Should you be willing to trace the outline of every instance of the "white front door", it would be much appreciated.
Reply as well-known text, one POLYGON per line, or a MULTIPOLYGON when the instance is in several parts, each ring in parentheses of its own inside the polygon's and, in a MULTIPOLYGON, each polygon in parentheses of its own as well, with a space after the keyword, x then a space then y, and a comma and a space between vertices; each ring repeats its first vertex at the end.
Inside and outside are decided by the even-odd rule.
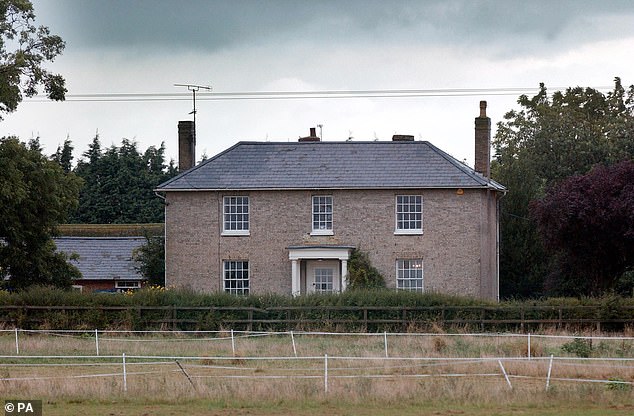
POLYGON ((306 270, 306 287, 307 293, 331 293, 340 291, 340 283, 339 260, 313 260, 307 261, 306 270))

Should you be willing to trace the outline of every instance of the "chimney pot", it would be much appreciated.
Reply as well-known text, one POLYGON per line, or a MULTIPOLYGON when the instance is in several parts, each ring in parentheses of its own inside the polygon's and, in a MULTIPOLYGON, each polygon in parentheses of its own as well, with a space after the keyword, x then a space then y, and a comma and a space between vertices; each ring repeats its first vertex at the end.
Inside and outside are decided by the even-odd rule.
POLYGON ((480 115, 479 117, 483 118, 487 117, 486 112, 487 105, 487 101, 480 101, 480 115))
POLYGON ((310 135, 305 137, 300 137, 298 141, 301 142, 318 142, 320 141, 320 137, 316 135, 316 129, 317 128, 311 127, 309 131, 310 131, 310 135))
POLYGON ((392 137, 392 141, 414 141, 414 136, 412 135, 393 135, 392 137))

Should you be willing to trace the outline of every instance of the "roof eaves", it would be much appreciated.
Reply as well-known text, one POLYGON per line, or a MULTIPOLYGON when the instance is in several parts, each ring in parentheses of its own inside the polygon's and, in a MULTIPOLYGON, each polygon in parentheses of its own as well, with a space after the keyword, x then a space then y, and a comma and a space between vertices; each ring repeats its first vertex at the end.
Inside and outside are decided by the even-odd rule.
POLYGON ((240 191, 279 191, 332 190, 378 190, 401 189, 486 189, 492 187, 485 183, 481 185, 457 186, 448 186, 444 185, 440 186, 378 186, 374 187, 362 186, 357 187, 353 186, 341 187, 316 187, 312 186, 300 187, 248 187, 240 188, 236 187, 228 188, 180 188, 164 189, 160 192, 207 192, 240 191))

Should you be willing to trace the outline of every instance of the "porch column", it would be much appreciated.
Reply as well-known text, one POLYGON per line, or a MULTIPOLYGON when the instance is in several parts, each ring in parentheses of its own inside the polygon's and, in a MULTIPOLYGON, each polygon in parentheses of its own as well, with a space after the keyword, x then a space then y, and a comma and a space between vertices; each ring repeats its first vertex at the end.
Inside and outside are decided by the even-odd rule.
POLYGON ((298 260, 292 260, 292 296, 299 296, 300 294, 300 274, 298 260))
POLYGON ((343 259, 345 260, 341 260, 341 292, 345 291, 347 287, 347 275, 348 273, 347 260, 343 259))

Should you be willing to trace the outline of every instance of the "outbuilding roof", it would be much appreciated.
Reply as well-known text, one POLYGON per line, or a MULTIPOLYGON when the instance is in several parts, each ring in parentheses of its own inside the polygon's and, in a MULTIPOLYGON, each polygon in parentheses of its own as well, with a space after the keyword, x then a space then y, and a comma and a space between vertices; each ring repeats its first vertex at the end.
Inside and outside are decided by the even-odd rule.
POLYGON ((158 186, 156 191, 235 190, 297 189, 366 189, 407 188, 486 188, 504 192, 504 187, 496 182, 486 178, 469 167, 426 141, 323 142, 241 142, 158 186))
POLYGON ((70 260, 71 264, 75 265, 80 271, 84 280, 112 279, 119 280, 139 280, 143 279, 134 267, 139 265, 132 259, 133 251, 146 243, 146 239, 142 237, 59 237, 54 239, 58 251, 63 252, 69 255, 75 253, 79 256, 79 260, 70 260))

